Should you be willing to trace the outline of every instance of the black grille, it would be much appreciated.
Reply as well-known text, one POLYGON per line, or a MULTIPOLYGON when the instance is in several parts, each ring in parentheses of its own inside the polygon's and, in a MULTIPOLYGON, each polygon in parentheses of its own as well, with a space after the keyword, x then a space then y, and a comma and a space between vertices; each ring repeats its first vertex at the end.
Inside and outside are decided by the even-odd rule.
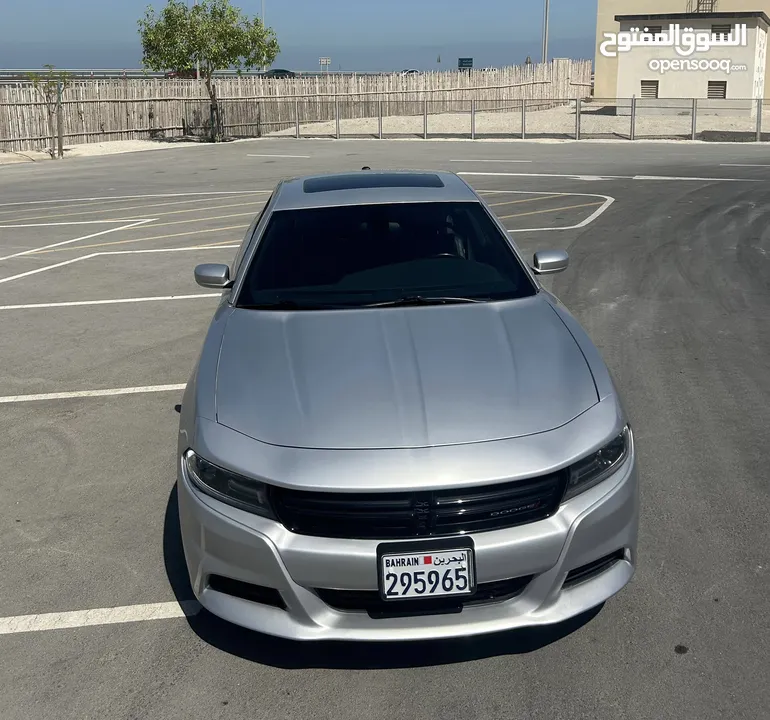
POLYGON ((332 608, 343 611, 366 612, 373 618, 400 617, 433 614, 440 614, 461 612, 463 607, 501 602, 511 599, 521 594, 534 576, 527 576, 480 584, 472 596, 456 598, 444 598, 389 601, 382 600, 378 591, 366 591, 315 589, 320 598, 332 608))
POLYGON ((496 530, 534 522, 549 517, 557 510, 566 485, 567 476, 564 471, 536 478, 493 486, 425 492, 381 493, 338 493, 297 491, 273 487, 271 491, 272 505, 280 522, 292 532, 320 537, 360 539, 403 539, 452 535, 496 530))

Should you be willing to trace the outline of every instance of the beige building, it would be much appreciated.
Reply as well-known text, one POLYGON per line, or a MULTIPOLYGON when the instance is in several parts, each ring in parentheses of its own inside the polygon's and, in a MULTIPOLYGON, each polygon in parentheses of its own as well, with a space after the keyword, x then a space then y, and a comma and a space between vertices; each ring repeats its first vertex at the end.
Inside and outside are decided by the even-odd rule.
POLYGON ((649 99, 683 98, 742 99, 770 98, 770 82, 765 81, 770 65, 770 55, 767 51, 768 33, 770 29, 770 0, 598 0, 594 96, 598 99, 622 99, 634 97, 649 99), (620 33, 646 27, 652 33, 668 31, 671 24, 720 37, 746 25, 745 42, 733 47, 717 46, 682 57, 673 48, 656 45, 637 46, 607 58, 602 52, 602 45, 606 40, 605 33, 620 33), (681 65, 661 71, 660 66, 675 59, 681 65), (744 71, 734 66, 746 66, 744 71))

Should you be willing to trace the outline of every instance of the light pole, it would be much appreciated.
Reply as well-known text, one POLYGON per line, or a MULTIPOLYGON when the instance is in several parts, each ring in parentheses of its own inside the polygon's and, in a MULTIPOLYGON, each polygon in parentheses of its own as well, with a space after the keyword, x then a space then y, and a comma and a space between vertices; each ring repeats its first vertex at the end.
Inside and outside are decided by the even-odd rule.
MULTIPOLYGON (((200 78, 200 62, 198 58, 196 58, 196 80, 199 84, 200 78)), ((193 0, 193 7, 197 6, 197 0, 193 0)))
POLYGON ((549 10, 550 0, 544 0, 544 10, 543 33, 542 63, 547 63, 548 57, 548 43, 549 21, 549 10))

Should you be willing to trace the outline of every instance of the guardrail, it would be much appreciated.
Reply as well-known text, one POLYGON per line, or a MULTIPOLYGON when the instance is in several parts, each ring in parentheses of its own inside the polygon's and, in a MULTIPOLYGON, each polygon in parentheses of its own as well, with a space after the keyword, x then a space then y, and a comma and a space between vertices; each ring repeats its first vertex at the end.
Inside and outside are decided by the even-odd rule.
MULTIPOLYGON (((74 69, 56 68, 57 72, 64 72, 77 79, 121 79, 166 78, 166 73, 147 71, 140 69, 74 69)), ((341 76, 368 76, 399 75, 401 71, 331 71, 293 71, 298 78, 306 77, 341 76)), ((39 68, 32 69, 0 69, 0 82, 28 82, 30 74, 44 72, 39 68)), ((263 75, 263 71, 243 71, 239 73, 235 71, 216 71, 214 75, 218 78, 259 77, 263 75)), ((177 80, 181 78, 168 78, 177 80)))

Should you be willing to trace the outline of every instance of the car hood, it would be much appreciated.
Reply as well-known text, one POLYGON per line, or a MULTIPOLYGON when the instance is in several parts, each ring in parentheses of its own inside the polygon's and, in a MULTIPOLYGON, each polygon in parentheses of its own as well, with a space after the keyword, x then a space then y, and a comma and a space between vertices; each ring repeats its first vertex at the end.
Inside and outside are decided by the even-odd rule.
POLYGON ((224 332, 217 371, 216 400, 217 423, 271 445, 319 449, 410 448, 490 441, 544 432, 566 424, 598 402, 594 381, 583 354, 566 327, 542 295, 504 303, 400 308, 294 312, 233 310, 224 332))

